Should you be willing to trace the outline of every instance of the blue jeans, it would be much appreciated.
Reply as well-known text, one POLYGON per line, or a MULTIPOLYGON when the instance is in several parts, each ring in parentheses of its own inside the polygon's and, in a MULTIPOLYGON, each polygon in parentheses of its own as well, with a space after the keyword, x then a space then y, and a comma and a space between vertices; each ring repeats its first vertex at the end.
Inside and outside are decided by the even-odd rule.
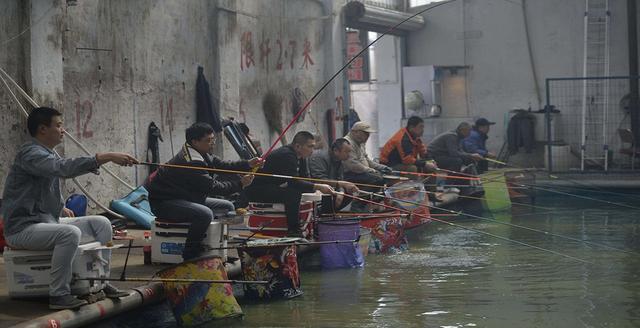
MULTIPOLYGON (((87 243, 97 241, 104 245, 112 239, 112 231, 111 222, 103 216, 86 216, 74 218, 60 218, 60 223, 38 223, 30 225, 19 232, 6 237, 8 244, 17 248, 31 250, 53 250, 51 265, 51 278, 49 296, 61 296, 70 294, 70 284, 72 276, 72 265, 78 246, 87 243)), ((111 250, 102 250, 102 257, 110 263, 111 250)), ((109 277, 109 269, 105 275, 109 277)))
POLYGON ((205 250, 202 242, 204 238, 215 213, 227 212, 235 210, 233 203, 227 200, 212 198, 206 198, 204 205, 180 199, 164 200, 150 200, 152 212, 156 214, 160 220, 169 222, 190 223, 183 253, 183 259, 186 260, 197 257, 205 250))

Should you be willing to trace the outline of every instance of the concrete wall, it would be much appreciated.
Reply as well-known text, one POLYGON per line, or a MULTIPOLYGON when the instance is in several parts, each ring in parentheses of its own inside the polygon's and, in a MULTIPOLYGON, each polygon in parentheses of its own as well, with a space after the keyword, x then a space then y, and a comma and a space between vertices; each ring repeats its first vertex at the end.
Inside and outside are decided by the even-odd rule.
MULTIPOLYGON (((465 98, 458 106, 466 106, 467 115, 461 115, 459 108, 443 108, 442 119, 431 119, 433 125, 443 126, 457 122, 450 117, 470 120, 482 116, 497 122, 492 131, 487 145, 494 151, 499 151, 505 131, 504 126, 508 111, 514 108, 531 108, 535 110, 544 107, 544 78, 575 76, 582 76, 584 0, 557 1, 553 0, 519 1, 489 0, 460 0, 437 7, 423 14, 426 23, 425 28, 410 35, 407 40, 408 66, 434 65, 445 66, 470 66, 458 74, 464 76, 465 98), (523 21, 523 1, 528 19, 532 55, 537 77, 535 81, 530 60, 523 21)), ((611 18, 610 63, 610 75, 624 75, 628 73, 626 18, 626 1, 610 1, 611 18)))
MULTIPOLYGON (((296 86, 309 98, 342 64, 342 58, 330 57, 342 53, 344 32, 339 11, 344 1, 317 1, 271 0, 265 1, 199 0, 195 1, 151 0, 129 1, 83 0, 71 5, 62 0, 34 0, 26 1, 0 1, 0 42, 20 32, 31 22, 34 26, 24 35, 11 42, 7 52, 0 52, 0 64, 32 94, 41 105, 55 106, 63 111, 66 129, 92 151, 123 151, 131 153, 144 160, 146 156, 148 124, 153 120, 160 128, 165 141, 160 144, 160 161, 167 161, 184 143, 184 129, 195 121, 195 85, 198 66, 203 66, 213 97, 222 117, 232 117, 249 125, 266 150, 278 136, 267 127, 262 105, 263 96, 270 91, 282 96, 283 126, 291 120, 291 93, 296 86)), ((0 174, 3 182, 17 146, 25 140, 24 123, 14 105, 10 104, 6 90, 0 86, 1 130, 0 174)), ((287 135, 289 139, 301 129, 317 132, 310 117, 315 118, 322 133, 326 133, 325 110, 335 107, 336 98, 344 96, 342 78, 338 77, 314 102, 304 121, 295 125, 287 135)), ((79 180, 104 203, 128 193, 127 188, 103 172, 100 176, 85 176, 79 180)), ((108 164, 110 168, 132 185, 141 184, 148 173, 146 167, 122 168, 108 164)), ((221 134, 216 153, 232 160, 238 157, 221 134)), ((57 149, 69 156, 83 155, 82 151, 68 139, 57 149)), ((70 182, 66 187, 66 193, 78 192, 70 182)))

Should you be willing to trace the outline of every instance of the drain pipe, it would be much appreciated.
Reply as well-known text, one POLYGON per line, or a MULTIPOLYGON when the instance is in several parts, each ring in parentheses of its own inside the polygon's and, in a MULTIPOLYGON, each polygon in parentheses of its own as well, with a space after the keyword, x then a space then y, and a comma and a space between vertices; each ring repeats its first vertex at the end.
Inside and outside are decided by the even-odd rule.
POLYGON ((637 143, 640 139, 640 110, 639 106, 638 55, 638 39, 637 14, 636 0, 627 0, 627 13, 628 35, 629 77, 631 77, 629 81, 630 91, 629 89, 630 99, 629 110, 631 118, 631 126, 635 142, 634 146, 637 147, 637 143))
POLYGON ((130 294, 115 301, 107 299, 81 307, 80 309, 75 311, 69 310, 58 311, 29 321, 18 324, 12 327, 22 328, 82 327, 106 318, 112 317, 121 313, 135 309, 145 305, 157 303, 165 299, 163 284, 155 282, 145 286, 133 288, 130 294))

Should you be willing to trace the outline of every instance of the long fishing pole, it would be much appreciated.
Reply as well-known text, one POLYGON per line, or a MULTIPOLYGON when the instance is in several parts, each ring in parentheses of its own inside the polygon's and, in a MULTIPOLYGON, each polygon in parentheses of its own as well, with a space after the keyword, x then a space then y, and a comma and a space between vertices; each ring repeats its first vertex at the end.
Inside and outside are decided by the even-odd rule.
POLYGON ((640 210, 640 207, 637 207, 621 203, 618 203, 600 199, 595 198, 586 196, 578 195, 566 192, 551 189, 537 186, 511 182, 511 183, 525 188, 541 190, 553 193, 570 196, 587 200, 599 202, 622 207, 628 208, 636 210, 640 210))
POLYGON ((263 243, 245 244, 241 246, 212 247, 206 248, 209 250, 223 250, 227 249, 248 248, 271 247, 294 246, 302 246, 317 245, 332 244, 355 243, 359 242, 360 236, 355 239, 351 240, 343 240, 321 241, 316 241, 298 242, 300 241, 285 242, 263 243))
POLYGON ((456 0, 451 0, 445 1, 419 11, 398 23, 379 35, 377 38, 361 50, 349 60, 328 80, 320 88, 306 103, 302 109, 298 111, 298 112, 278 137, 263 155, 264 159, 270 154, 274 147, 278 144, 285 134, 298 119, 307 109, 310 105, 331 82, 355 60, 359 57, 369 48, 384 36, 393 31, 401 25, 417 16, 445 4, 455 1, 456 0))
POLYGON ((415 172, 401 171, 393 170, 392 173, 402 174, 419 176, 436 177, 440 177, 454 179, 456 179, 478 181, 481 179, 477 177, 456 176, 444 175, 442 175, 431 173, 423 173, 415 172))
POLYGON ((584 263, 593 264, 593 262, 588 261, 575 257, 540 247, 519 241, 511 239, 476 229, 466 227, 459 225, 443 220, 436 219, 427 215, 416 213, 400 208, 392 206, 382 203, 378 203, 373 201, 369 201, 365 199, 343 193, 335 192, 351 198, 370 203, 397 210, 403 212, 411 213, 413 215, 433 220, 434 221, 460 228, 460 229, 467 230, 482 234, 488 235, 493 237, 499 239, 518 244, 536 249, 547 252, 584 263))
POLYGON ((468 217, 484 220, 500 224, 522 229, 536 232, 551 236, 574 241, 594 246, 602 247, 624 252, 634 254, 638 254, 635 252, 629 251, 610 246, 604 244, 596 243, 568 236, 557 234, 550 232, 542 230, 519 225, 488 218, 467 213, 453 211, 448 209, 430 205, 426 205, 416 202, 401 199, 379 194, 373 193, 378 196, 382 196, 388 199, 394 200, 399 202, 403 202, 415 205, 425 208, 430 208, 450 213, 462 214, 468 217))
MULTIPOLYGON (((235 174, 250 175, 269 177, 291 180, 300 180, 317 182, 332 183, 337 183, 341 181, 336 180, 324 179, 305 177, 301 177, 291 176, 276 174, 256 172, 237 170, 223 169, 207 167, 191 166, 187 165, 165 164, 146 162, 139 162, 138 166, 139 165, 146 165, 151 166, 151 165, 163 167, 184 169, 199 170, 214 172, 235 174)), ((360 183, 353 183, 354 185, 361 186, 379 188, 384 188, 384 186, 360 183)))
POLYGON ((183 279, 161 278, 153 278, 149 279, 145 278, 111 278, 89 277, 81 277, 79 278, 73 278, 74 280, 91 281, 113 281, 136 282, 163 282, 186 283, 200 283, 223 284, 227 283, 230 284, 269 284, 269 281, 256 281, 234 280, 219 280, 197 279, 183 279))

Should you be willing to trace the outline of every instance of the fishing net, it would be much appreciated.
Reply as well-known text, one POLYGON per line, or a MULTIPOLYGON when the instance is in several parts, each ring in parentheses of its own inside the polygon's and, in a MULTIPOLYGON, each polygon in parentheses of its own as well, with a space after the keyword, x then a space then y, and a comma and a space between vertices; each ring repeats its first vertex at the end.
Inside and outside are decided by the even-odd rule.
POLYGON ((385 195, 392 201, 395 206, 400 207, 406 210, 412 210, 417 208, 424 201, 426 192, 422 183, 415 181, 406 181, 404 182, 398 183, 390 187, 385 190, 385 195))

